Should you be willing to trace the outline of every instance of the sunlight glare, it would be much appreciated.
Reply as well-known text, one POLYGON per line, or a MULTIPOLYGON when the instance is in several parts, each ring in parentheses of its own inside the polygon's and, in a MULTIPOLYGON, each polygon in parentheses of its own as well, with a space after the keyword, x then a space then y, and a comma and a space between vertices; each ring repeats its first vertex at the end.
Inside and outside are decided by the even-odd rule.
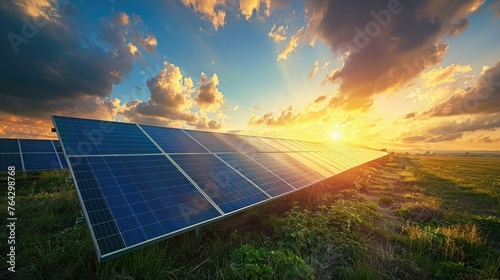
POLYGON ((340 137, 338 133, 337 132, 333 132, 331 135, 332 138, 336 140, 338 140, 340 137))

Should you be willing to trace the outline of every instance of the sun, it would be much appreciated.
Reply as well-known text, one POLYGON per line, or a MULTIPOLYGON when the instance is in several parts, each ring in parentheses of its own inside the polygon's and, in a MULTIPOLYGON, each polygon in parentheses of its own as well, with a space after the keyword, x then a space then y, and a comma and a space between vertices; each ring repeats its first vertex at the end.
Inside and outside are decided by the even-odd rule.
POLYGON ((332 131, 331 136, 333 139, 337 140, 341 137, 340 136, 338 132, 333 132, 332 131))

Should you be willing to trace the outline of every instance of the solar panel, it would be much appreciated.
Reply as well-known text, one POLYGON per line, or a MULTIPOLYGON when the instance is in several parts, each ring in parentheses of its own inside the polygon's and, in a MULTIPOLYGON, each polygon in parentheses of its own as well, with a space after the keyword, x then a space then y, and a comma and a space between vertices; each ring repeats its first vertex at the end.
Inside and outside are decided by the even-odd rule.
POLYGON ((21 139, 0 139, 0 168, 0 172, 6 171, 8 166, 15 166, 17 171, 58 170, 68 168, 66 163, 62 154, 62 148, 60 155, 56 152, 56 145, 60 146, 59 141, 55 140, 22 139, 21 139), (64 165, 62 160, 64 160, 64 165))
POLYGON ((285 155, 290 157, 299 162, 310 169, 315 171, 316 173, 321 175, 324 178, 320 178, 318 181, 325 178, 333 176, 335 173, 330 171, 322 166, 316 162, 306 158, 301 154, 303 153, 285 153, 285 155))
POLYGON ((276 175, 258 163, 247 156, 242 154, 221 154, 217 157, 219 157, 242 174, 256 184, 267 193, 272 196, 275 197, 288 193, 295 189, 276 175))
POLYGON ((199 191, 174 165, 169 159, 162 155, 152 155, 147 157, 139 156, 124 156, 70 157, 70 161, 78 188, 83 207, 92 226, 92 230, 101 258, 106 258, 110 253, 135 247, 146 241, 150 241, 211 219, 221 215, 217 210, 199 191))
POLYGON ((161 148, 167 153, 205 153, 208 151, 203 147, 185 132, 181 130, 154 126, 140 125, 140 126, 161 148))
POLYGON ((0 139, 0 153, 19 153, 19 147, 18 140, 16 139, 0 139))
POLYGON ((256 137, 252 136, 239 136, 248 143, 253 149, 251 148, 241 151, 245 153, 262 152, 277 152, 277 150, 276 149, 261 141, 256 137))
POLYGON ((53 152, 54 153, 23 153, 22 156, 24 162, 25 170, 54 170, 61 169, 61 165, 58 158, 57 154, 53 152))
POLYGON ((292 150, 279 143, 276 140, 278 139, 274 139, 263 137, 258 137, 259 140, 272 147, 278 151, 283 152, 287 152, 292 151, 292 150))
POLYGON ((60 117, 54 116, 55 121, 57 121, 57 131, 59 135, 59 139, 64 139, 63 144, 67 155, 89 155, 136 154, 161 154, 159 150, 148 138, 137 125, 133 124, 92 120, 86 120, 74 118, 60 117))
POLYGON ((237 152, 237 150, 227 143, 223 141, 222 141, 216 136, 212 133, 199 131, 190 130, 186 130, 184 131, 193 137, 193 139, 194 139, 200 143, 211 152, 213 153, 224 152, 237 152))
MULTIPOLYGON (((53 156, 63 166, 67 162, 74 179, 78 195, 99 259, 104 260, 208 223, 321 181, 365 161, 384 156, 380 153, 370 152, 365 155, 361 151, 348 156, 347 150, 330 149, 312 142, 205 132, 145 125, 110 122, 53 116, 53 120, 61 143, 53 142, 53 156)), ((33 163, 52 162, 56 160, 25 158, 33 163)), ((29 157, 36 155, 42 157, 46 153, 30 153, 29 157)))
POLYGON ((20 139, 20 144, 22 153, 54 153, 54 147, 51 140, 34 140, 20 139))
POLYGON ((171 157, 197 184, 225 213, 230 213, 263 201, 270 198, 250 182, 234 171, 231 167, 220 160, 216 156, 209 154, 205 154, 191 155, 187 154, 185 155, 172 155, 171 157))
POLYGON ((0 154, 0 172, 4 172, 8 171, 8 167, 10 166, 14 166, 17 170, 23 170, 21 159, 21 155, 19 153, 17 154, 0 154))

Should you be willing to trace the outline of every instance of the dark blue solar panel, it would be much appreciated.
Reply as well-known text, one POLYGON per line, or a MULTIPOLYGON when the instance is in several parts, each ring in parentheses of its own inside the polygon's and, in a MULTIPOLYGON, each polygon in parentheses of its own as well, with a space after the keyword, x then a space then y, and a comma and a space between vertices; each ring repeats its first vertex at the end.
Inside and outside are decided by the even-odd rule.
POLYGON ((89 222, 95 237, 96 245, 102 256, 125 247, 125 244, 120 234, 117 226, 107 204, 93 170, 93 166, 89 163, 89 159, 95 159, 93 158, 70 158, 73 170, 74 178, 78 184, 78 189, 86 212, 88 216, 89 222))
POLYGON ((130 247, 149 240, 167 235, 190 226, 212 219, 221 215, 209 202, 164 155, 153 156, 121 156, 70 158, 80 192, 93 228, 103 222, 115 221, 116 229, 110 226, 109 230, 97 232, 94 228, 94 233, 103 254, 110 253, 123 247, 130 247), (124 243, 117 248, 114 244, 115 240, 99 242, 115 235, 120 235, 124 243))
POLYGON ((54 121, 61 139, 63 139, 65 150, 67 155, 98 155, 121 154, 157 154, 161 152, 150 140, 135 124, 80 119, 54 116, 54 121))
POLYGON ((62 147, 59 141, 55 140, 52 140, 54 147, 55 147, 57 152, 59 153, 63 153, 62 147))
POLYGON ((277 196, 282 195, 289 192, 295 189, 278 177, 248 157, 242 154, 222 154, 217 155, 246 177, 257 185, 263 190, 273 197, 277 196))
POLYGON ((22 166, 20 154, 0 154, 0 173, 3 173, 8 171, 8 167, 10 166, 14 166, 16 171, 23 171, 22 166))
POLYGON ((19 153, 19 147, 18 140, 16 139, 0 139, 0 153, 19 153))
POLYGON ((226 213, 232 212, 268 199, 269 197, 249 182, 249 181, 242 177, 231 168, 211 154, 204 154, 188 155, 171 155, 172 159, 179 165, 220 208, 226 213))
POLYGON ((22 153, 55 153, 54 148, 51 140, 31 140, 21 139, 20 142, 22 153))
POLYGON ((218 138, 215 134, 215 133, 204 132, 200 131, 186 130, 186 132, 192 136, 205 147, 210 151, 213 153, 226 152, 237 152, 237 150, 227 143, 218 138))
POLYGON ((152 126, 142 125, 141 126, 152 139, 167 153, 207 153, 207 150, 204 148, 183 131, 179 129, 168 128, 152 126))
POLYGON ((57 154, 54 152, 52 153, 23 153, 23 158, 25 169, 26 171, 37 170, 50 170, 61 169, 57 154))
POLYGON ((58 153, 58 156, 61 163, 63 169, 68 169, 68 165, 63 153, 58 153))

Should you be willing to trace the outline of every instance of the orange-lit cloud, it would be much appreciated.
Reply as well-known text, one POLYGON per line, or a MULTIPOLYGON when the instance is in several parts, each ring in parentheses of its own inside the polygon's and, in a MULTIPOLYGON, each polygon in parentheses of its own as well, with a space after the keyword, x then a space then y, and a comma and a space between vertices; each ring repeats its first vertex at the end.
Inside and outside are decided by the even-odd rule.
POLYGON ((476 114, 489 114, 498 112, 500 107, 500 60, 494 66, 484 71, 474 86, 460 90, 446 100, 425 113, 426 115, 435 116, 473 115, 476 114))
POLYGON ((58 11, 59 9, 59 4, 57 0, 16 0, 12 2, 20 8, 26 16, 33 18, 39 19, 40 22, 45 22, 52 21, 56 22, 60 16, 58 11))
POLYGON ((326 77, 329 82, 340 84, 339 91, 344 108, 350 110, 370 106, 370 100, 375 94, 395 91, 406 85, 428 68, 441 62, 448 49, 448 45, 442 40, 447 36, 459 34, 466 26, 466 18, 478 8, 484 1, 480 0, 458 2, 454 1, 431 1, 405 2, 380 0, 366 2, 362 6, 352 1, 332 1, 319 0, 306 2, 309 20, 305 34, 311 37, 315 36, 328 45, 334 53, 338 53, 345 57, 343 66, 326 77), (433 21, 434 18, 439 18, 439 21, 433 21))
POLYGON ((217 86, 219 85, 219 80, 217 75, 214 73, 210 79, 204 74, 206 73, 201 73, 199 90, 195 97, 196 105, 205 111, 214 112, 218 111, 225 102, 226 101, 222 93, 218 90, 217 86))
POLYGON ((177 127, 187 125, 202 129, 220 129, 222 124, 210 118, 205 114, 195 112, 196 106, 200 109, 206 111, 217 112, 225 101, 223 94, 217 88, 219 82, 216 73, 209 80, 203 72, 201 75, 200 82, 200 86, 194 98, 193 95, 196 91, 192 78, 183 76, 179 67, 169 62, 163 62, 163 68, 147 82, 147 87, 151 95, 148 101, 133 100, 121 107, 117 114, 125 116, 128 121, 134 122, 177 127))
POLYGON ((284 50, 278 55, 277 60, 277 61, 282 60, 286 60, 291 53, 297 48, 299 41, 304 30, 304 28, 301 28, 293 35, 287 44, 284 50))
POLYGON ((456 80, 458 75, 472 71, 472 67, 469 65, 463 65, 453 64, 446 67, 442 67, 433 69, 422 74, 421 78, 425 86, 429 88, 433 88, 441 84, 446 83, 454 82, 456 80))
POLYGON ((184 5, 188 8, 192 6, 194 11, 201 14, 203 19, 209 21, 212 25, 216 31, 221 27, 225 25, 226 12, 222 8, 225 6, 226 2, 225 0, 181 0, 184 5))
POLYGON ((318 61, 314 61, 313 67, 310 72, 308 76, 308 79, 312 79, 316 74, 319 69, 318 61))
POLYGON ((149 33, 146 38, 145 38, 140 41, 142 46, 144 47, 144 49, 150 53, 155 54, 156 52, 156 50, 155 49, 158 43, 158 42, 154 34, 150 33, 149 33))
POLYGON ((278 27, 274 24, 268 35, 269 38, 273 39, 274 42, 278 43, 282 41, 286 40, 286 33, 288 29, 288 26, 284 26, 282 25, 278 27))

